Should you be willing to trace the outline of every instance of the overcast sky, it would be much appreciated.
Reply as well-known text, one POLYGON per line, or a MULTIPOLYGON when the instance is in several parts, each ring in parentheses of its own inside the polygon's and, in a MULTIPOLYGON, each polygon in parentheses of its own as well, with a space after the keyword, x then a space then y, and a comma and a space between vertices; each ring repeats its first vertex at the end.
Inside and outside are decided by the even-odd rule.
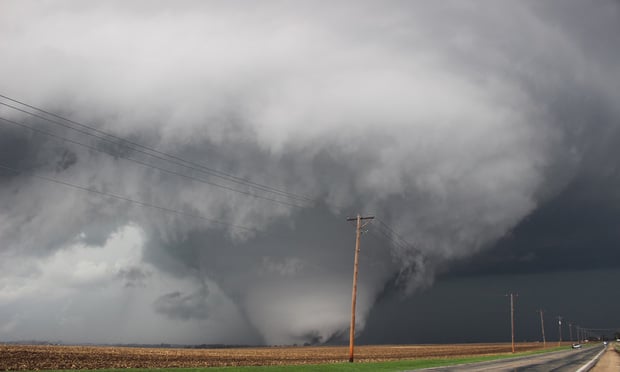
POLYGON ((344 220, 358 213, 377 216, 362 238, 358 314, 360 342, 387 343, 509 340, 507 292, 519 292, 517 340, 538 338, 536 309, 546 308, 550 328, 556 315, 589 327, 620 327, 618 288, 613 285, 620 273, 619 232, 620 52, 620 5, 614 1, 572 1, 453 2, 393 1, 288 2, 118 1, 2 1, 0 7, 0 174, 0 340, 59 340, 65 342, 282 344, 341 341, 348 328, 355 226, 344 220), (119 137, 160 152, 148 157, 144 148, 118 143, 119 137), (13 99, 75 121, 70 122, 35 111, 13 99), (138 206, 107 194, 142 202, 138 206))

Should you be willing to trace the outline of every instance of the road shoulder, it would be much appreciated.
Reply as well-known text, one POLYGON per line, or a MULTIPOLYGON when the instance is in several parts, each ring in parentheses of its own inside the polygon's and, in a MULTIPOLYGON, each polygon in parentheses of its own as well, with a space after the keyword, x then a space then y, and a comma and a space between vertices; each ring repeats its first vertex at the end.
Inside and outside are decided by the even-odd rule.
POLYGON ((615 351, 613 343, 609 344, 607 349, 596 364, 590 371, 595 372, 615 372, 620 371, 620 354, 615 351))

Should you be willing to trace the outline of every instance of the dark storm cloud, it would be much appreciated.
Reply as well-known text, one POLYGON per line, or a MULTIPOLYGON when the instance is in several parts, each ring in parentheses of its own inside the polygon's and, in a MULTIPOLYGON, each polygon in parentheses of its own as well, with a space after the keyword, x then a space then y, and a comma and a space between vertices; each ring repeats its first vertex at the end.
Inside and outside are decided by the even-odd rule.
MULTIPOLYGON (((268 343, 319 342, 334 338, 348 325, 352 231, 343 219, 358 212, 374 213, 415 245, 415 249, 399 244, 389 247, 381 237, 365 235, 360 288, 360 329, 377 296, 388 299, 394 287, 409 293, 432 282, 436 271, 444 272, 455 262, 473 257, 509 232, 524 237, 507 250, 505 262, 544 266, 555 252, 543 244, 522 251, 521 242, 543 234, 580 193, 570 190, 595 175, 607 186, 609 181, 618 121, 618 48, 607 47, 610 35, 618 34, 618 5, 610 1, 587 6, 575 1, 560 9, 555 3, 487 3, 485 7, 464 3, 357 2, 326 6, 311 2, 287 6, 275 2, 253 7, 251 12, 235 3, 185 3, 177 8, 145 2, 107 3, 97 8, 68 2, 40 7, 10 3, 1 27, 8 36, 0 47, 3 52, 7 94, 136 141, 240 177, 318 199, 318 204, 304 209, 268 202, 168 174, 122 159, 128 157, 196 177, 207 177, 199 172, 148 157, 138 151, 55 128, 54 133, 78 140, 112 155, 36 135, 3 132, 1 160, 21 169, 192 214, 256 229, 250 232, 146 209, 46 184, 26 173, 0 180, 5 262, 29 254, 43 257, 76 250, 74 243, 109 249, 110 237, 134 227, 143 233, 140 258, 127 263, 116 257, 106 267, 80 255, 82 267, 126 283, 124 291, 142 290, 153 298, 139 298, 144 311, 176 321, 208 323, 218 312, 230 314, 227 323, 247 330, 234 335, 268 343), (582 11, 598 19, 595 26, 580 15, 582 11), (153 275, 143 275, 141 264, 153 266, 153 275)), ((5 276, 10 301, 28 294, 17 273, 5 276)), ((48 130, 52 123, 29 119, 2 106, 0 113, 48 130)), ((601 202, 616 200, 612 186, 599 193, 601 202)), ((210 176, 208 180, 254 192, 261 192, 210 176)), ((86 280, 79 269, 72 280, 86 280)), ((483 263, 470 271, 487 271, 483 263)))
POLYGON ((156 299, 153 305, 154 305, 155 311, 173 319, 189 320, 194 318, 199 319, 203 319, 209 316, 207 301, 208 293, 208 289, 205 285, 202 289, 194 293, 187 294, 177 291, 165 294, 156 299))
MULTIPOLYGON (((340 330, 332 325, 346 320, 346 310, 350 305, 350 297, 342 294, 350 292, 350 270, 353 245, 353 226, 346 223, 345 216, 333 216, 325 207, 302 210, 295 218, 294 225, 285 220, 279 221, 253 239, 233 244, 216 231, 193 231, 175 240, 165 241, 155 232, 148 235, 153 239, 148 243, 151 247, 144 259, 162 269, 180 276, 186 275, 188 271, 201 272, 218 283, 243 311, 244 315, 271 344, 283 339, 298 343, 305 343, 310 335, 314 341, 326 341, 340 330), (270 306, 260 306, 264 302, 268 302, 270 306), (313 316, 300 316, 309 313, 313 316)), ((366 298, 359 301, 365 307, 375 286, 383 281, 390 270, 397 270, 399 265, 390 261, 390 250, 385 241, 370 236, 365 240, 361 268, 366 273, 360 280, 361 292, 366 298)))
POLYGON ((557 315, 564 317, 563 340, 569 340, 568 322, 588 328, 616 328, 620 322, 614 295, 614 283, 620 272, 616 267, 610 270, 587 270, 567 271, 565 275, 559 276, 553 272, 546 272, 526 274, 486 275, 462 278, 439 278, 432 289, 407 298, 392 295, 371 309, 366 328, 360 338, 360 343, 431 343, 462 342, 510 342, 510 303, 506 293, 518 293, 515 303, 515 340, 520 341, 542 341, 538 310, 543 308, 547 341, 558 341, 557 315))
MULTIPOLYGON (((28 147, 32 144, 24 134, 16 131, 9 131, 3 128, 2 132, 2 136, 0 136, 0 159, 2 163, 11 166, 21 167, 23 165, 18 162, 25 162, 28 157, 37 153, 28 147)), ((8 174, 11 172, 3 171, 3 174, 8 174)))
POLYGON ((124 287, 133 287, 137 286, 141 287, 145 286, 145 282, 151 274, 149 272, 144 270, 139 267, 133 267, 123 268, 119 270, 117 274, 118 278, 124 281, 124 287))
POLYGON ((470 275, 533 272, 553 272, 617 268, 620 261, 620 254, 617 248, 620 237, 617 227, 620 222, 620 209, 617 189, 620 185, 618 177, 598 173, 594 175, 590 170, 576 179, 564 191, 542 206, 523 221, 507 236, 502 239, 489 250, 458 263, 451 270, 453 275, 464 274, 470 275))
MULTIPOLYGON (((55 167, 58 172, 66 169, 78 162, 76 154, 61 144, 50 142, 45 138, 24 130, 19 129, 0 120, 0 163, 6 166, 22 170, 35 170, 38 168, 50 167, 55 167)), ((16 172, 2 168, 2 174, 7 177, 14 176, 19 176, 16 172)))

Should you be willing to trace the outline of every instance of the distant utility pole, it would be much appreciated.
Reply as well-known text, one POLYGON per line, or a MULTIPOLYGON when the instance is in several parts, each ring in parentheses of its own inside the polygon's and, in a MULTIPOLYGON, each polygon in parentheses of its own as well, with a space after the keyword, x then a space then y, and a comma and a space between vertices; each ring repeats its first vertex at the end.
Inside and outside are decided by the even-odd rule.
POLYGON ((361 217, 359 214, 353 218, 347 218, 347 221, 356 221, 356 238, 354 262, 353 284, 352 293, 351 318, 350 329, 349 361, 351 364, 354 360, 354 347, 355 325, 355 315, 356 303, 357 287, 358 269, 358 265, 360 246, 360 240, 361 230, 369 221, 362 225, 362 220, 370 220, 374 219, 374 216, 361 217))
POLYGON ((580 332, 581 334, 580 327, 581 326, 577 325, 575 327, 576 329, 576 333, 577 343, 581 343, 580 332))
POLYGON ((541 329, 542 332, 543 346, 545 349, 546 345, 545 331, 544 324, 544 310, 542 309, 538 310, 538 311, 540 315, 541 329))
POLYGON ((572 331, 572 323, 569 322, 569 339, 571 343, 573 342, 572 331))
POLYGON ((515 353, 515 344, 514 323, 514 297, 519 295, 511 293, 508 295, 510 296, 511 316, 511 337, 512 353, 515 353))
POLYGON ((562 338, 562 317, 560 316, 557 317, 558 321, 558 325, 559 339, 558 346, 561 346, 562 338))

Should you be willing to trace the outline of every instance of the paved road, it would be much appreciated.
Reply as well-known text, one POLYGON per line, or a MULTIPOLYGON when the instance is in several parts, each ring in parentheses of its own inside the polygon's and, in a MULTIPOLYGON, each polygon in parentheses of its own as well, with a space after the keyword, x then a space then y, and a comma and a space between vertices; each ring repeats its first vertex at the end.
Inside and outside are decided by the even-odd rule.
MULTIPOLYGON (((505 371, 516 372, 524 371, 533 372, 543 372, 554 371, 561 372, 566 371, 574 372, 585 366, 605 349, 601 346, 588 347, 580 350, 570 350, 547 353, 539 355, 520 357, 501 360, 445 367, 425 369, 424 371, 461 372, 505 371)), ((585 368, 581 371, 586 371, 589 369, 585 368)))
POLYGON ((610 343, 607 351, 603 354, 598 362, 590 372, 616 372, 620 371, 620 355, 614 349, 613 343, 610 343))

